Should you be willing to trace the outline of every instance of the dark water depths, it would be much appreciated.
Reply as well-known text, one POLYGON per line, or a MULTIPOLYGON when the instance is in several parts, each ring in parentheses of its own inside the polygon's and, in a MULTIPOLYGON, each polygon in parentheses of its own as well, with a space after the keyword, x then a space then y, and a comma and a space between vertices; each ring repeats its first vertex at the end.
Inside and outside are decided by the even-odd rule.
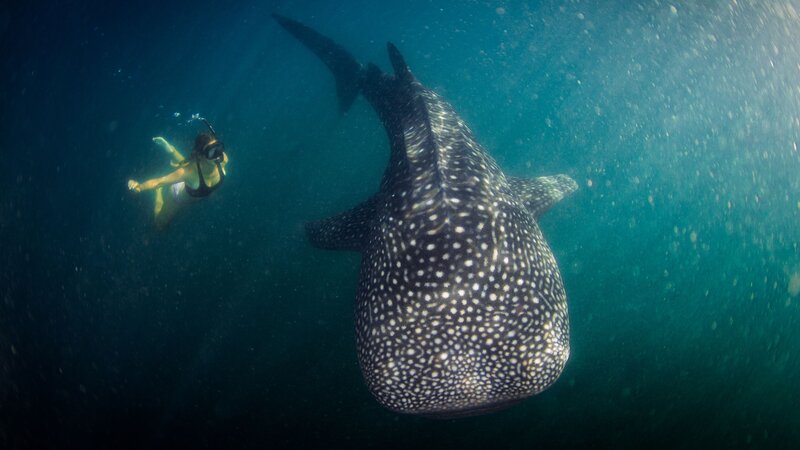
POLYGON ((0 8, 2 169, 0 180, 0 448, 91 446, 110 448, 361 446, 465 448, 644 447, 796 448, 800 443, 800 330, 800 154, 800 3, 793 1, 635 1, 239 2, 97 2, 4 3, 0 8), (269 19, 272 10, 297 18, 335 38, 362 60, 388 67, 384 41, 396 42, 419 80, 446 96, 509 175, 568 173, 582 188, 550 211, 540 224, 561 266, 570 306, 573 350, 565 371, 553 388, 507 411, 470 419, 438 421, 395 415, 373 402, 362 381, 355 355, 352 312, 359 255, 313 250, 304 240, 302 224, 358 203, 376 189, 388 154, 384 130, 363 99, 344 117, 338 113, 332 79, 325 68, 269 19), (211 118, 232 156, 225 186, 160 233, 151 224, 152 195, 128 193, 125 182, 168 173, 167 158, 150 140, 161 134, 185 151, 201 126, 185 122, 193 112, 211 118))

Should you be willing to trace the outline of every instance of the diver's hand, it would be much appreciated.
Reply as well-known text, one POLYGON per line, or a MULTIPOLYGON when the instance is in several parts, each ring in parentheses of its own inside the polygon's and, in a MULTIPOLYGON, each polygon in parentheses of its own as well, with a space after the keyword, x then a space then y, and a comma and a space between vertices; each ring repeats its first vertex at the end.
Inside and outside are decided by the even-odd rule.
POLYGON ((128 181, 128 189, 137 192, 137 193, 142 191, 141 190, 140 183, 132 179, 128 181))

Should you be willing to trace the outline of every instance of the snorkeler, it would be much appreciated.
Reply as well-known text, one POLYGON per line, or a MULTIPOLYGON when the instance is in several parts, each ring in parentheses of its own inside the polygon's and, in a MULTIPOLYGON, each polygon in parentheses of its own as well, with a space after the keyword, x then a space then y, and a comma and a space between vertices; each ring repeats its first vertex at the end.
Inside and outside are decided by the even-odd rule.
POLYGON ((158 228, 164 228, 171 222, 177 212, 186 204, 209 195, 221 185, 226 175, 225 167, 229 161, 222 142, 218 140, 212 127, 203 119, 211 133, 201 133, 196 137, 192 153, 186 158, 172 145, 162 137, 153 137, 153 142, 162 147, 171 157, 171 165, 177 169, 165 176, 140 183, 132 179, 128 181, 128 189, 138 193, 147 190, 155 190, 155 203, 154 208, 155 222, 158 228), (167 186, 167 192, 163 191, 167 186))

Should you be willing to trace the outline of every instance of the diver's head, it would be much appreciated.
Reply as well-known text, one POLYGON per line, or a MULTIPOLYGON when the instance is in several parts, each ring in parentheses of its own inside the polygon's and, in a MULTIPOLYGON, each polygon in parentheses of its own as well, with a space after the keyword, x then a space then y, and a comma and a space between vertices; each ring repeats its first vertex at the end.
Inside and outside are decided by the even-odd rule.
POLYGON ((196 137, 193 152, 194 153, 209 160, 219 160, 223 158, 224 147, 222 142, 217 139, 214 134, 206 133, 201 133, 196 137))

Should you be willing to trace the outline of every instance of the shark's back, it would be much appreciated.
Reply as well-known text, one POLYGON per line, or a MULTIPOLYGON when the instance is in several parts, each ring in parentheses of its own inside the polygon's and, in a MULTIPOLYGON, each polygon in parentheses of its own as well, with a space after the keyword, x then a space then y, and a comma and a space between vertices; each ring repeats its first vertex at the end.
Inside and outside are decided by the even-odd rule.
POLYGON ((449 104, 414 78, 395 46, 388 44, 394 75, 385 74, 372 64, 364 68, 333 42, 301 24, 279 16, 278 21, 322 59, 336 75, 340 104, 345 109, 353 102, 354 92, 363 94, 377 112, 389 136, 391 156, 378 193, 355 208, 307 227, 310 242, 323 248, 358 251, 363 254, 356 303, 356 333, 360 366, 371 391, 384 406, 399 412, 436 416, 475 415, 507 406, 543 390, 557 379, 569 355, 568 320, 565 291, 556 263, 535 218, 578 186, 564 175, 526 179, 506 177, 449 104))

